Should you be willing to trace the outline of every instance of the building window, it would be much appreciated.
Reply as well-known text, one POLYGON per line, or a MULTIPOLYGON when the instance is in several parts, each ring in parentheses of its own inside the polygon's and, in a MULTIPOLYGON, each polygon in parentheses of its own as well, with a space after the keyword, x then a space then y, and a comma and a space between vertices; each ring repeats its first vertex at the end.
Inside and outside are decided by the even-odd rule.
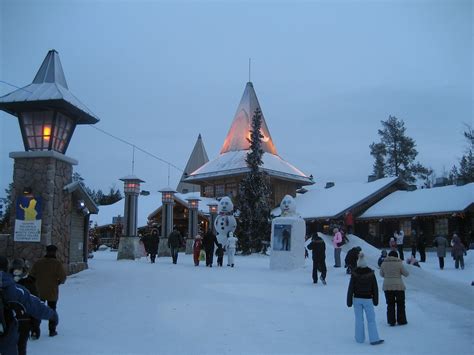
POLYGON ((225 185, 221 184, 217 185, 215 185, 215 197, 220 197, 225 196, 225 185))
POLYGON ((213 185, 206 185, 204 188, 204 196, 207 197, 214 197, 214 189, 213 185))
POLYGON ((237 196, 238 186, 236 183, 228 183, 230 184, 226 184, 226 193, 229 197, 233 198, 237 196))
POLYGON ((435 220, 435 228, 434 228, 436 237, 437 236, 440 235, 444 236, 448 236, 448 219, 446 218, 443 218, 435 220))
POLYGON ((405 220, 400 222, 400 230, 402 230, 403 231, 405 236, 411 236, 411 220, 405 220))
POLYGON ((371 237, 376 237, 377 233, 377 225, 374 223, 369 223, 369 225, 368 232, 371 237))

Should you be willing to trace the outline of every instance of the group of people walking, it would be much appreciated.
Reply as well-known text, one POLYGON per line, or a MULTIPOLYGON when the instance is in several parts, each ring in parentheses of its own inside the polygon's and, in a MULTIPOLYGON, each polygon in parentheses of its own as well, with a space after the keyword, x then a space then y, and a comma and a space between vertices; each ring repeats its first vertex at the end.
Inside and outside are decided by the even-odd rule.
POLYGON ((26 355, 28 338, 38 340, 41 335, 40 324, 42 319, 49 320, 48 328, 50 337, 57 336, 58 315, 56 310, 59 297, 59 285, 66 281, 66 273, 62 264, 56 257, 57 247, 49 244, 46 249, 46 255, 34 263, 30 271, 24 259, 14 259, 10 265, 6 257, 0 256, 0 279, 2 311, 0 315, 0 354, 26 355))
POLYGON ((195 266, 199 266, 203 252, 205 255, 206 267, 213 267, 214 252, 214 248, 217 247, 216 253, 218 266, 223 266, 224 253, 227 253, 227 266, 234 267, 235 263, 234 258, 236 251, 238 239, 234 236, 233 232, 229 232, 227 238, 225 246, 218 242, 216 235, 211 230, 207 231, 202 238, 199 234, 194 238, 193 249, 193 257, 195 266))

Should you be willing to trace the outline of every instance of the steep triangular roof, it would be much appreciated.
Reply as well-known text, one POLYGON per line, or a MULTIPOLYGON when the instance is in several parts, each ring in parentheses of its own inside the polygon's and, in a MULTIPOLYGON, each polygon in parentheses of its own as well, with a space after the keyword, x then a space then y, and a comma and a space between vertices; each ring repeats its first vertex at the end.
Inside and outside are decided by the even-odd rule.
POLYGON ((50 50, 47 55, 43 62, 34 79, 32 83, 35 84, 52 83, 56 83, 68 89, 65 77, 59 57, 57 50, 50 50))
POLYGON ((0 97, 0 110, 3 110, 17 117, 21 111, 41 108, 42 109, 46 108, 57 109, 68 113, 68 115, 75 118, 78 124, 96 124, 99 120, 80 100, 69 91, 60 60, 58 52, 54 50, 50 50, 45 58, 32 83, 31 84, 0 97))
POLYGON ((254 113, 257 108, 262 112, 262 119, 261 132, 264 137, 262 140, 262 148, 265 152, 277 155, 277 152, 266 123, 252 83, 248 82, 246 85, 244 92, 238 107, 231 126, 220 152, 222 154, 231 151, 248 150, 250 146, 248 139, 250 138, 251 121, 254 113))
POLYGON ((183 193, 185 189, 189 192, 193 192, 195 190, 200 192, 200 186, 191 184, 183 181, 193 172, 198 169, 209 161, 209 159, 202 140, 201 134, 199 134, 198 138, 192 151, 185 168, 180 181, 177 187, 177 192, 183 193))

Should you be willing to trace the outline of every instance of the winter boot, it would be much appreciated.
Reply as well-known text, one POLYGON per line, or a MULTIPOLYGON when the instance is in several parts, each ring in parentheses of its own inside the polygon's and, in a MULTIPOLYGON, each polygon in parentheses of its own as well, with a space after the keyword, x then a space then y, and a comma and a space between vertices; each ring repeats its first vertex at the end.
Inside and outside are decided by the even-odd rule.
POLYGON ((372 345, 378 345, 383 343, 385 341, 381 339, 370 343, 372 345))

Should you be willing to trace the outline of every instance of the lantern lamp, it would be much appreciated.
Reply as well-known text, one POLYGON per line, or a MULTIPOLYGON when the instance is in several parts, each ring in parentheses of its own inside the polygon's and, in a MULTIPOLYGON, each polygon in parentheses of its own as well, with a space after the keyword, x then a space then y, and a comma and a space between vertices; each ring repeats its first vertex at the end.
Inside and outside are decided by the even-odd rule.
POLYGON ((13 115, 18 118, 25 150, 30 151, 54 151, 64 154, 68 148, 72 135, 77 124, 95 124, 100 120, 69 91, 58 54, 55 50, 50 50, 45 58, 32 83, 25 87, 14 91, 0 98, 0 109, 13 115))
POLYGON ((161 193, 162 193, 162 202, 165 203, 173 203, 174 201, 174 195, 176 192, 175 190, 169 187, 166 187, 158 191, 161 193))

